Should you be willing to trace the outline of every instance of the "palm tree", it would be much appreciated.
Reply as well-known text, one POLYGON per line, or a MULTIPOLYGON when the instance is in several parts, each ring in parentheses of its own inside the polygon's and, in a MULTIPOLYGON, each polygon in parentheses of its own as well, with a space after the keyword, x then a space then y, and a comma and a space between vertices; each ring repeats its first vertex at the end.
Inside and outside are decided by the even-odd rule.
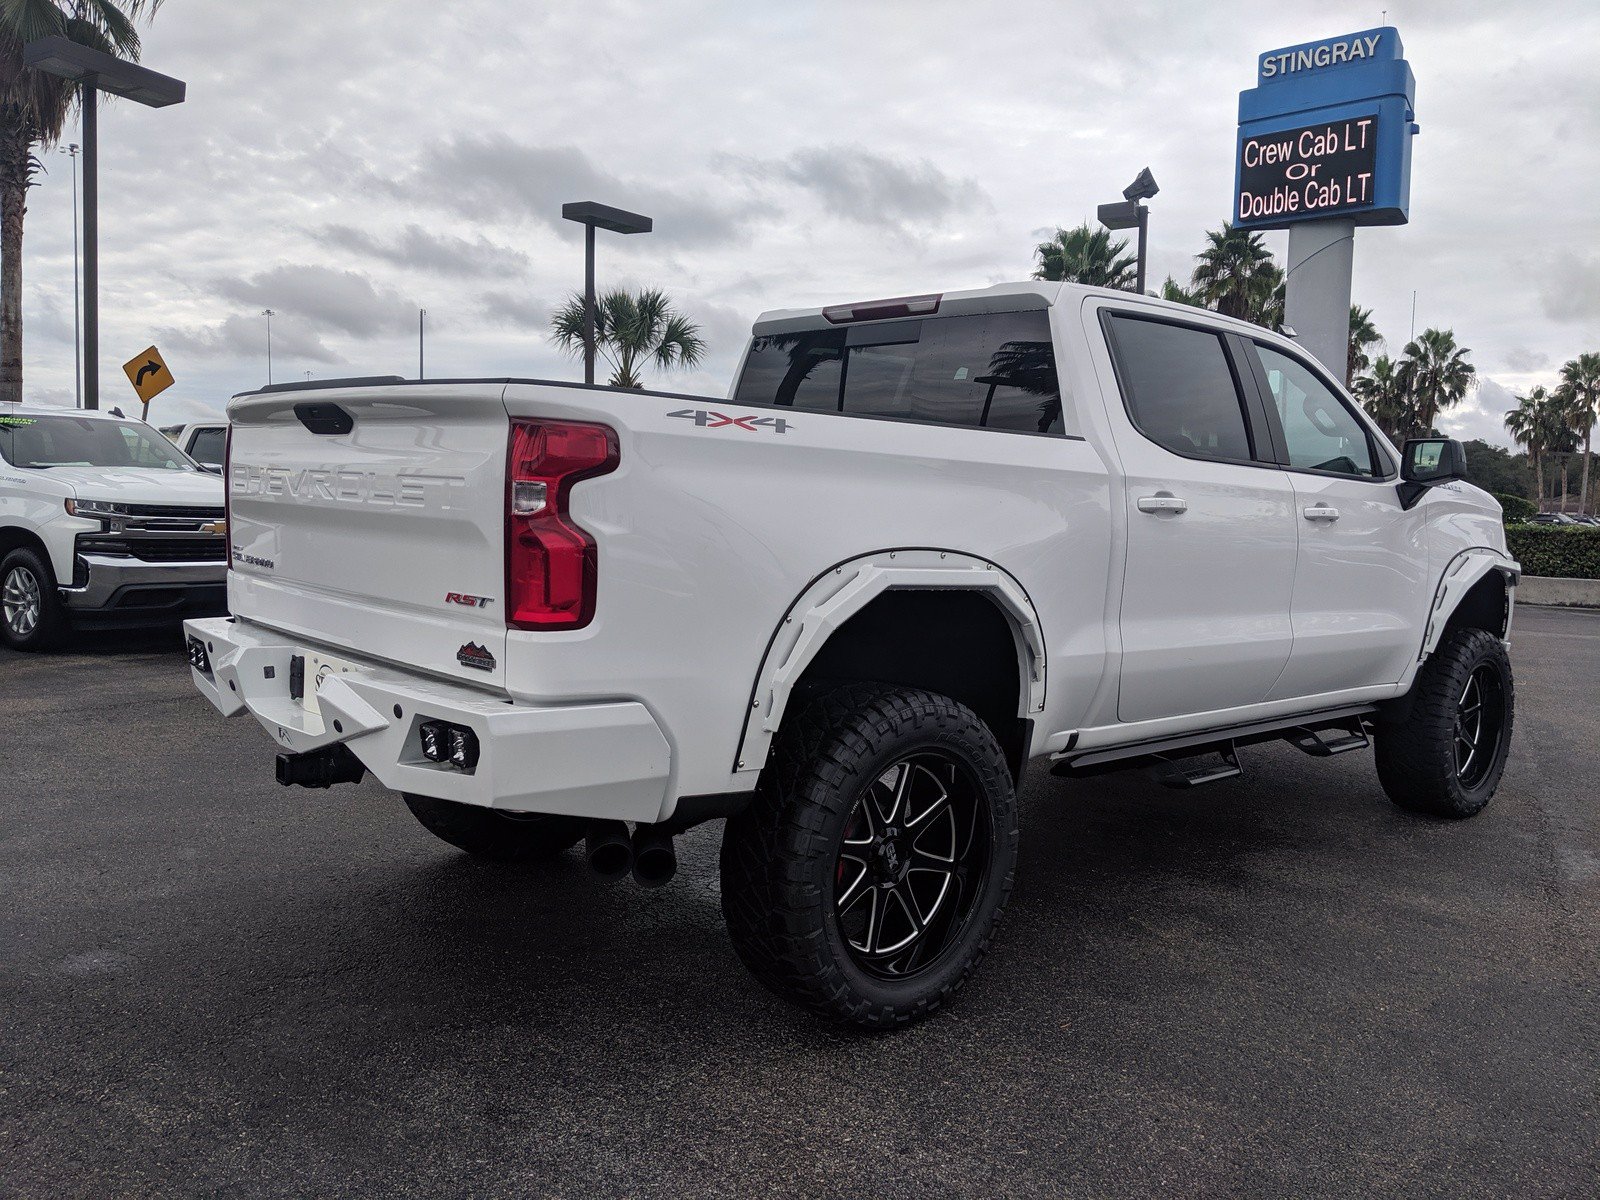
POLYGON ((1172 302, 1195 307, 1205 307, 1204 302, 1192 291, 1185 289, 1169 275, 1163 282, 1159 295, 1161 299, 1172 302))
POLYGON ((1092 229, 1087 222, 1070 229, 1057 229, 1052 237, 1036 247, 1035 254, 1039 264, 1033 278, 1049 281, 1064 281, 1122 290, 1132 290, 1135 284, 1137 263, 1134 255, 1125 253, 1128 245, 1127 239, 1120 239, 1113 243, 1107 229, 1092 229))
POLYGON ((1580 489, 1579 515, 1586 513, 1589 499, 1590 465, 1593 431, 1600 414, 1600 353, 1584 353, 1564 364, 1560 373, 1561 382, 1554 393, 1569 427, 1583 439, 1583 453, 1580 489))
POLYGON ((1347 364, 1345 382, 1347 388, 1351 387, 1355 377, 1368 369, 1371 364, 1368 349, 1375 346, 1382 348, 1384 341, 1372 322, 1372 310, 1353 305, 1350 310, 1347 364))
POLYGON ((1534 467, 1534 502, 1542 507, 1544 489, 1543 468, 1543 455, 1546 447, 1545 434, 1548 423, 1547 403, 1549 394, 1544 387, 1534 387, 1527 396, 1515 397, 1518 406, 1504 414, 1504 424, 1516 444, 1525 447, 1534 467))
POLYGON ((1457 346, 1452 331, 1429 328, 1406 346, 1398 370, 1410 398, 1415 432, 1424 437, 1430 433, 1440 412, 1461 402, 1475 384, 1476 369, 1467 359, 1469 349, 1457 346))
MULTIPOLYGON (((702 361, 706 348, 700 326, 675 311, 669 298, 659 289, 646 289, 635 294, 619 288, 597 297, 595 317, 595 349, 613 368, 610 386, 642 389, 641 371, 648 362, 663 370, 691 367, 702 361)), ((584 348, 584 298, 575 294, 552 316, 552 331, 558 346, 580 356, 584 348)))
POLYGON ((1225 222, 1221 231, 1207 231, 1208 246, 1200 255, 1191 282, 1195 292, 1206 305, 1223 314, 1260 323, 1263 316, 1269 316, 1275 294, 1284 280, 1283 272, 1276 265, 1258 233, 1237 229, 1225 222))
POLYGON ((78 43, 126 59, 137 60, 141 45, 134 21, 156 9, 162 0, 0 0, 0 402, 22 400, 22 251, 27 192, 41 166, 33 147, 55 144, 80 93, 74 82, 23 66, 24 45, 50 35, 63 35, 78 43))
POLYGON ((1380 354, 1371 365, 1370 373, 1356 378, 1351 385, 1352 393, 1390 439, 1397 442, 1402 440, 1402 431, 1411 426, 1411 408, 1410 397, 1400 373, 1398 365, 1386 355, 1380 354))

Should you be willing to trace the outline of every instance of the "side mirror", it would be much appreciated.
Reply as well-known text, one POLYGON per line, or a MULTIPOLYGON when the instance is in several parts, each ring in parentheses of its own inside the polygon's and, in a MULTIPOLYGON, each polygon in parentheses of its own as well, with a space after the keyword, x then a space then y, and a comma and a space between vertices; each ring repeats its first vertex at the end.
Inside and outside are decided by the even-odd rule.
POLYGON ((223 474, 223 467, 221 464, 199 463, 201 470, 219 476, 223 474))
POLYGON ((1426 486, 1466 478, 1466 457, 1462 443, 1452 438, 1409 439, 1404 444, 1401 477, 1404 482, 1426 486))

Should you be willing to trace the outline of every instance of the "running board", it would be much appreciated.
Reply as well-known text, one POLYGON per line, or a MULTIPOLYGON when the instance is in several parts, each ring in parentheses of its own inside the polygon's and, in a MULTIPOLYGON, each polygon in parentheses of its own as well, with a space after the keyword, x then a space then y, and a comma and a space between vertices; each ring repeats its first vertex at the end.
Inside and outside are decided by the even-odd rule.
POLYGON ((1051 774, 1067 777, 1082 777, 1139 767, 1153 767, 1162 773, 1162 782, 1177 787, 1190 787, 1242 776, 1236 752, 1239 746, 1284 739, 1310 755, 1324 757, 1363 748, 1369 744, 1366 718, 1378 710, 1373 704, 1346 706, 1313 714, 1301 714, 1111 747, 1060 752, 1052 758, 1051 774), (1173 769, 1175 761, 1214 753, 1220 755, 1224 763, 1186 770, 1173 769), (1335 731, 1339 736, 1324 736, 1327 731, 1335 731))

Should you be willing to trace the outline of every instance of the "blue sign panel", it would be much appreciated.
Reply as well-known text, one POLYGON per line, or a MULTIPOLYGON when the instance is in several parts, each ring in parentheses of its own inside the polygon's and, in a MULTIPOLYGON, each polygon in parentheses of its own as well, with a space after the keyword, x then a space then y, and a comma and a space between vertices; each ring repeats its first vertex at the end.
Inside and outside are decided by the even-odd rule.
POLYGON ((1338 217, 1364 224, 1404 224, 1409 218, 1411 139, 1418 132, 1414 112, 1415 82, 1395 28, 1383 27, 1267 52, 1258 59, 1257 86, 1240 94, 1233 224, 1247 228, 1283 228, 1300 221, 1338 217))

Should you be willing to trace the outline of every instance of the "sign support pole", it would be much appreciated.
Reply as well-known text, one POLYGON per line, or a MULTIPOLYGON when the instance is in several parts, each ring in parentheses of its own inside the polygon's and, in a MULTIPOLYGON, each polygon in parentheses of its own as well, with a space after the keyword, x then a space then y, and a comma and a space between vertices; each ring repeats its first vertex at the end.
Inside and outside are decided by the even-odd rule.
POLYGON ((82 216, 84 249, 83 278, 84 295, 83 304, 83 408, 90 410, 98 409, 99 384, 98 367, 99 333, 98 193, 97 180, 98 157, 97 116, 98 88, 87 79, 81 86, 80 96, 83 151, 83 209, 82 216))
POLYGON ((1300 222, 1290 226, 1284 322, 1295 331, 1297 342, 1343 384, 1347 366, 1355 223, 1352 218, 1300 222))

